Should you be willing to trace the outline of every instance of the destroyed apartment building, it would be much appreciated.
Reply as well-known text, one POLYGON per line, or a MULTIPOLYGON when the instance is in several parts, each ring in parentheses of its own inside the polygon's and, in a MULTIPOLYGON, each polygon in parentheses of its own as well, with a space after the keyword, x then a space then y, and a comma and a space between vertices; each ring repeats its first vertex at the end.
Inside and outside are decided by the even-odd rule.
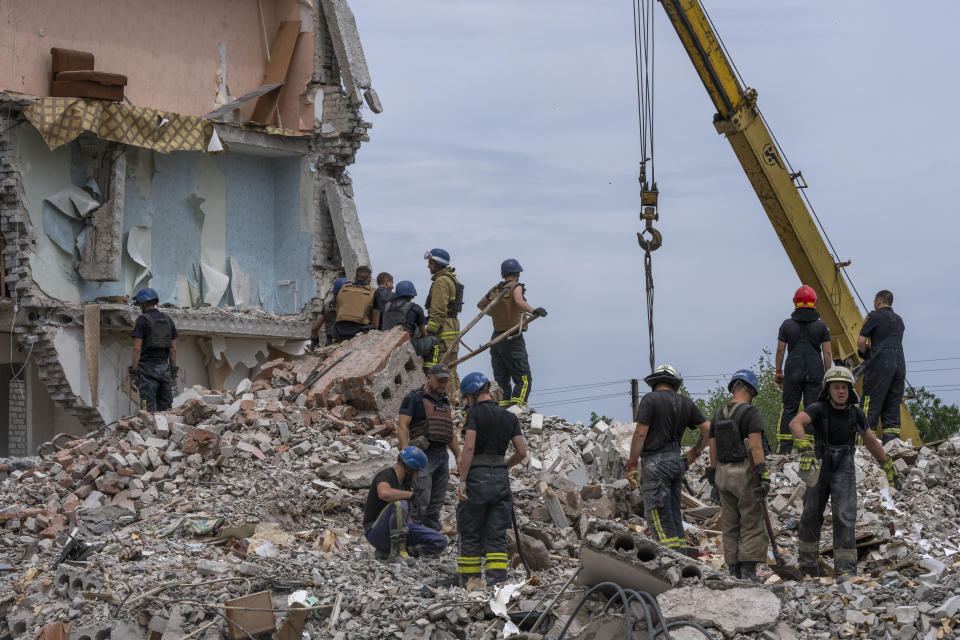
POLYGON ((5 53, 0 76, 0 240, 3 251, 0 314, 0 456, 26 456, 57 432, 84 433, 137 411, 127 375, 136 309, 129 305, 130 294, 147 285, 158 291, 161 305, 179 327, 178 360, 184 384, 230 389, 273 355, 302 352, 309 331, 311 306, 326 297, 337 274, 369 261, 346 169, 373 125, 362 120, 362 110, 380 112, 353 17, 345 0, 217 0, 105 5, 97 1, 37 2, 0 4, 0 37, 5 53))

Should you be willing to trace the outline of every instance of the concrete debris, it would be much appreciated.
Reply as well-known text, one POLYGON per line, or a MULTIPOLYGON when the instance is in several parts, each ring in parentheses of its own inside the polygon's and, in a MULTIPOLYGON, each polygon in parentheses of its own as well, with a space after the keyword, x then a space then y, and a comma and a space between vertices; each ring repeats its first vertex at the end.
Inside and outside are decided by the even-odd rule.
POLYGON ((761 587, 738 587, 727 589, 712 589, 705 587, 680 587, 664 592, 656 597, 667 622, 686 620, 698 623, 704 626, 717 628, 726 636, 763 630, 773 626, 779 618, 781 607, 780 599, 773 592, 761 587))
MULTIPOLYGON (((110 637, 180 637, 204 627, 195 638, 231 637, 222 606, 254 595, 263 603, 255 624, 289 638, 500 638, 508 621, 493 617, 490 590, 457 588, 455 543, 440 557, 418 558, 414 567, 377 561, 359 528, 370 477, 397 457, 393 403, 423 379, 403 361, 410 343, 387 333, 325 349, 314 355, 266 362, 259 373, 231 390, 194 389, 197 398, 165 414, 140 413, 35 458, 0 462, 0 564, 0 637, 30 637, 43 626, 66 621, 93 638, 112 626, 110 637), (51 572, 73 526, 89 547, 83 558, 71 558, 51 572), (292 402, 285 400, 316 371, 348 349, 355 352, 292 402), (392 385, 387 398, 378 384, 392 385)), ((710 487, 700 479, 706 462, 700 459, 687 474, 696 494, 684 497, 688 544, 700 552, 697 560, 655 544, 642 517, 642 497, 622 479, 633 425, 617 423, 588 426, 524 409, 517 412, 528 443, 529 459, 510 472, 521 548, 537 579, 525 583, 513 532, 509 531, 510 580, 517 586, 506 613, 541 610, 581 564, 580 586, 608 579, 655 593, 667 619, 698 622, 718 638, 750 637, 778 640, 841 637, 955 637, 960 603, 960 436, 921 448, 891 447, 892 455, 909 469, 903 492, 890 492, 875 464, 858 454, 860 575, 839 583, 832 578, 783 583, 769 569, 759 572, 766 584, 752 586, 726 575, 719 540, 719 513, 706 503, 710 487)), ((796 529, 803 498, 786 457, 770 456, 774 527, 788 560, 796 554, 796 529)), ((570 628, 601 638, 600 621, 619 634, 615 614, 600 615, 608 596, 595 595, 578 613, 570 628)), ((555 638, 582 596, 583 586, 569 590, 551 610, 544 630, 525 632, 534 639, 549 629, 555 638)), ((441 517, 445 533, 456 541, 456 496, 449 490, 441 517)), ((832 539, 826 526, 822 552, 829 565, 832 539)), ((692 637, 689 627, 673 637, 692 637)))

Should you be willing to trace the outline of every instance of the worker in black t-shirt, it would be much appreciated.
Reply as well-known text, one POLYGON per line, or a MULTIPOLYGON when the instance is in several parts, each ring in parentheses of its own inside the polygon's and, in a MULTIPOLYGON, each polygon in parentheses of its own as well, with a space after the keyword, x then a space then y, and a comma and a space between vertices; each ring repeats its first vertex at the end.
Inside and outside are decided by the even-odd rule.
POLYGON ((681 515, 681 489, 684 473, 707 445, 710 425, 692 400, 679 393, 683 378, 676 369, 668 365, 662 365, 644 379, 653 389, 640 402, 636 418, 637 424, 632 440, 626 475, 632 487, 642 487, 645 516, 648 526, 662 545, 685 552, 686 542, 681 515), (680 443, 685 429, 700 429, 701 437, 697 444, 682 456, 680 443), (638 460, 642 460, 642 470, 638 465, 638 460))
POLYGON ((133 345, 131 365, 128 369, 131 388, 139 392, 141 409, 151 412, 168 410, 172 407, 173 393, 179 370, 176 364, 176 350, 177 330, 171 318, 157 309, 159 297, 153 288, 144 288, 137 292, 133 301, 139 305, 142 313, 137 319, 132 333, 133 345))
POLYGON ((867 427, 865 415, 856 405, 858 401, 852 373, 846 367, 834 366, 825 375, 819 401, 812 404, 797 415, 790 424, 795 446, 801 453, 800 466, 801 475, 819 469, 818 480, 811 486, 811 476, 803 477, 807 485, 798 533, 799 541, 798 563, 804 572, 812 576, 819 576, 819 545, 827 499, 832 505, 834 569, 837 575, 857 575, 857 551, 855 533, 857 510, 855 448, 858 435, 883 470, 889 483, 900 489, 900 478, 880 442, 867 427), (806 437, 807 425, 813 425, 814 441, 813 446, 806 437))
POLYGON ((411 483, 418 473, 427 467, 426 455, 419 448, 408 446, 401 451, 395 464, 378 472, 371 481, 365 506, 363 528, 366 538, 375 549, 378 559, 387 559, 398 556, 405 557, 441 553, 448 543, 447 538, 436 530, 410 522, 410 511, 409 502, 412 497, 411 483))
POLYGON ((906 371, 902 340, 905 329, 903 319, 892 310, 893 294, 887 290, 882 290, 875 295, 873 312, 869 313, 858 337, 857 345, 858 353, 865 361, 863 380, 864 399, 862 407, 865 414, 868 428, 876 433, 879 421, 882 428, 882 440, 884 444, 900 436, 901 423, 900 408, 904 392, 906 371), (868 349, 867 338, 871 342, 868 349))
POLYGON ((782 408, 778 436, 778 453, 785 454, 791 451, 793 439, 788 425, 798 412, 801 401, 805 407, 815 402, 820 391, 824 373, 832 364, 832 356, 830 332, 815 308, 817 298, 816 291, 804 284, 794 294, 795 311, 780 325, 775 360, 775 383, 782 388, 782 408), (787 360, 784 364, 784 352, 787 360))
POLYGON ((505 581, 507 577, 507 548, 506 531, 512 516, 512 497, 508 473, 508 469, 526 458, 526 448, 516 415, 497 405, 490 395, 490 382, 481 372, 473 372, 464 377, 460 384, 461 395, 468 405, 461 460, 457 515, 460 544, 458 560, 458 573, 462 587, 472 577, 480 578, 485 568, 485 580, 488 587, 505 581), (509 459, 505 459, 506 450, 511 443, 515 451, 509 459))
POLYGON ((768 543, 764 524, 763 505, 771 485, 763 450, 763 417, 761 411, 751 404, 759 389, 758 377, 749 369, 742 369, 733 374, 727 388, 733 396, 731 401, 716 411, 711 421, 709 446, 711 467, 706 476, 718 490, 722 512, 722 538, 724 558, 730 573, 736 577, 753 581, 759 581, 756 575, 757 564, 766 561, 768 543))

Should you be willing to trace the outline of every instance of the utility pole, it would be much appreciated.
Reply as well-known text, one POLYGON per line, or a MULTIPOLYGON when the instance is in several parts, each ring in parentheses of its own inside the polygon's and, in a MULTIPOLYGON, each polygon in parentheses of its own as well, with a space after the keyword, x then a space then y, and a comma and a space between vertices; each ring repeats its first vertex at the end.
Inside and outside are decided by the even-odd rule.
POLYGON ((639 383, 638 379, 631 379, 630 382, 631 404, 632 408, 632 420, 636 423, 639 406, 639 383))

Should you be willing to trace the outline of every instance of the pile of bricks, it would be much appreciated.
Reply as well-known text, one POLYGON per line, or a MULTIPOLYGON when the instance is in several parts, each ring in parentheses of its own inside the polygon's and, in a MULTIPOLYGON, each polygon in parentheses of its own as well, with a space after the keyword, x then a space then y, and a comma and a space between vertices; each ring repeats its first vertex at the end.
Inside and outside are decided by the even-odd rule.
POLYGON ((322 443, 324 455, 343 453, 343 459, 351 459, 351 446, 328 442, 321 432, 332 430, 344 435, 386 433, 392 430, 397 406, 404 393, 422 383, 423 375, 403 329, 387 332, 375 332, 309 356, 265 363, 254 380, 243 380, 233 392, 215 392, 194 386, 185 403, 168 412, 151 414, 143 411, 95 433, 63 443, 61 449, 48 453, 37 466, 25 471, 0 470, 0 478, 13 473, 20 490, 18 503, 0 510, 0 527, 46 538, 56 538, 66 527, 75 525, 84 511, 112 505, 135 513, 159 501, 161 494, 174 495, 204 479, 210 479, 231 457, 275 463, 307 456, 311 467, 319 467, 324 461, 316 455, 322 443), (338 363, 290 403, 286 399, 316 372, 346 354, 338 363))

